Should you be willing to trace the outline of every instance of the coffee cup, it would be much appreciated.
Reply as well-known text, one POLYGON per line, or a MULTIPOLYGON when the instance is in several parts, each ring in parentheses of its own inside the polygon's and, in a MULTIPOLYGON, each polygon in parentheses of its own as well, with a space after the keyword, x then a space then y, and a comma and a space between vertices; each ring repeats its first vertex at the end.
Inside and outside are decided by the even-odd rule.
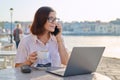
POLYGON ((47 59, 49 56, 49 52, 46 50, 40 50, 42 51, 37 51, 37 55, 38 59, 47 59))

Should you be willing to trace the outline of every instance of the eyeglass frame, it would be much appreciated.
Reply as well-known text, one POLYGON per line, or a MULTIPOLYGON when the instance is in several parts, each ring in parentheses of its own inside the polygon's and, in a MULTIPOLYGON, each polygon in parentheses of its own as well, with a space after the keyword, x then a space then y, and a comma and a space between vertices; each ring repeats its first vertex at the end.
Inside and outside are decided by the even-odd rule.
POLYGON ((51 67, 51 63, 47 63, 45 64, 37 64, 37 67, 51 67))
POLYGON ((60 18, 57 18, 49 17, 47 18, 48 22, 53 23, 57 20, 58 20, 59 22, 60 18))

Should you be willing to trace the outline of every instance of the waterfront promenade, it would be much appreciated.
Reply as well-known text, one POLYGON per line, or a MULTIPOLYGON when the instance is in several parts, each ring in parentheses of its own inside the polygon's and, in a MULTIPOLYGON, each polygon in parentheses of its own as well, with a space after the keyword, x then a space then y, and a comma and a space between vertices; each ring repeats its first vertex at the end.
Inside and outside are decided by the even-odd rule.
MULTIPOLYGON (((106 57, 103 56, 99 65, 98 64, 97 72, 98 72, 109 77, 113 80, 120 80, 120 58, 116 58, 106 57)), ((8 49, 15 50, 15 46, 14 48, 15 44, 13 44, 12 48, 10 48, 8 49)), ((8 60, 7 65, 10 67, 11 66, 8 60)), ((5 50, 8 50, 6 47, 5 50)), ((3 62, 0 62, 0 64, 1 63, 3 62)), ((2 67, 1 69, 3 69, 2 67)), ((14 62, 14 59, 13 60, 14 62)), ((1 67, 1 64, 0 65, 1 67)))
POLYGON ((120 57, 119 59, 117 58, 103 57, 102 58, 102 59, 97 69, 97 73, 98 72, 109 77, 113 80, 120 80, 120 57))

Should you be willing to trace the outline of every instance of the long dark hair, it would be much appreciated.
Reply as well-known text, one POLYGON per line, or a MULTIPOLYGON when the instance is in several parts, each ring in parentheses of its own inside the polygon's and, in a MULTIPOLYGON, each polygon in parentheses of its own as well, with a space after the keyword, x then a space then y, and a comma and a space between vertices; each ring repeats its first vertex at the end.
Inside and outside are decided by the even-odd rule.
POLYGON ((36 35, 40 35, 44 33, 45 29, 44 30, 44 25, 46 22, 48 18, 50 12, 56 12, 50 7, 44 6, 46 7, 40 7, 36 12, 34 18, 34 20, 31 26, 31 30, 30 28, 32 34, 36 35))

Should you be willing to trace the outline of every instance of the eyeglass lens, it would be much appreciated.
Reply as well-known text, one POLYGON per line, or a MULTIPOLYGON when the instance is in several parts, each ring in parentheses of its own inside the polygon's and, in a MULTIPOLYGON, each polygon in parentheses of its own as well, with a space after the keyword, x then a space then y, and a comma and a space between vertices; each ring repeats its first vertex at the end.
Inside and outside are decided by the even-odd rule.
POLYGON ((49 17, 48 20, 51 24, 52 23, 56 21, 57 23, 59 20, 59 18, 57 18, 49 17))

